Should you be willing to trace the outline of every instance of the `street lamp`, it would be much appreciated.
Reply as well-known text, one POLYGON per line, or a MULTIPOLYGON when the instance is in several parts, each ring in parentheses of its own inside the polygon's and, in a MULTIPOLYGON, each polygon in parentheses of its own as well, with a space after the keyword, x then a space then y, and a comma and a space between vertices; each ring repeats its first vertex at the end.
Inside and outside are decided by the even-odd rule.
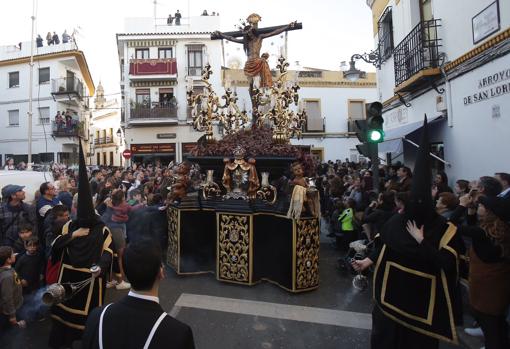
POLYGON ((122 130, 119 128, 116 133, 117 137, 120 141, 120 145, 122 145, 122 130))
POLYGON ((343 72, 343 77, 350 81, 354 82, 361 78, 366 78, 366 72, 358 69, 355 66, 355 61, 360 59, 368 63, 373 64, 376 68, 380 68, 381 60, 378 51, 373 51, 369 53, 360 54, 356 54, 352 55, 349 64, 349 69, 343 72))

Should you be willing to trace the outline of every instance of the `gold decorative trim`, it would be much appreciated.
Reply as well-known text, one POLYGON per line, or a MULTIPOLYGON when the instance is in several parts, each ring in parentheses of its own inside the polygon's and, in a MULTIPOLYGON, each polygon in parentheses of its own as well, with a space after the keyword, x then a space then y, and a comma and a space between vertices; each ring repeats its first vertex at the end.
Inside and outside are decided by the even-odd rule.
POLYGON ((253 266, 252 259, 252 239, 253 219, 252 215, 248 215, 227 213, 221 213, 217 212, 217 277, 219 280, 247 284, 252 284, 252 270, 253 266))
MULTIPOLYGON (((409 324, 406 322, 387 312, 379 306, 379 308, 384 315, 403 326, 410 329, 427 336, 450 343, 458 345, 458 337, 454 321, 452 304, 447 282, 446 276, 443 270, 441 270, 441 281, 445 294, 450 320, 450 325, 452 333, 452 338, 446 337, 409 324)), ((376 278, 378 274, 378 270, 381 264, 384 255, 386 251, 386 245, 383 245, 374 269, 373 278, 373 299, 377 304, 376 295, 376 278)), ((454 234, 451 234, 452 224, 444 234, 450 237, 448 238, 443 237, 441 241, 450 241, 454 234)))
POLYGON ((56 315, 52 314, 51 313, 51 317, 56 320, 64 324, 69 327, 80 330, 84 330, 85 328, 85 326, 83 325, 77 325, 75 324, 64 320, 60 317, 56 315))
POLYGON ((319 284, 319 251, 320 243, 319 238, 320 232, 318 219, 313 218, 311 219, 300 219, 294 222, 296 228, 295 235, 295 239, 293 239, 293 262, 295 262, 295 277, 293 274, 293 282, 295 278, 295 285, 294 290, 314 287, 319 284))
POLYGON ((176 46, 177 42, 177 40, 173 40, 164 39, 160 40, 131 40, 127 41, 127 46, 130 47, 171 47, 176 46))
MULTIPOLYGON (((94 287, 95 279, 96 278, 92 278, 90 285, 88 286, 89 290, 86 301, 84 310, 74 309, 66 306, 62 303, 55 305, 70 313, 88 316, 90 304, 94 287)), ((59 276, 58 283, 62 283, 62 277, 64 269, 68 269, 70 270, 77 271, 90 274, 90 269, 86 268, 75 268, 68 264, 62 264, 61 270, 59 276)), ((98 286, 101 288, 101 285, 98 286)))
MULTIPOLYGON (((292 290, 295 291, 296 289, 296 248, 297 242, 296 244, 297 236, 296 221, 293 220, 292 223, 292 290)), ((287 218, 288 220, 288 217, 284 217, 287 218)))
POLYGON ((394 262, 388 262, 387 260, 386 264, 382 283, 382 287, 381 302, 382 304, 405 317, 430 325, 432 324, 434 307, 436 295, 436 276, 418 271, 410 268, 408 268, 394 262), (427 314, 427 318, 425 318, 415 315, 409 313, 389 303, 385 300, 387 285, 388 278, 391 266, 392 267, 396 268, 408 273, 421 277, 426 278, 431 280, 429 302, 427 314))
POLYGON ((507 29, 495 35, 473 49, 464 54, 450 63, 446 64, 445 69, 447 71, 451 70, 468 60, 469 60, 481 54, 487 50, 498 44, 503 41, 510 38, 510 28, 507 29))
POLYGON ((445 296, 447 304, 450 322, 450 324, 453 340, 452 338, 453 343, 458 344, 458 338, 455 325, 452 304, 447 281, 446 276, 444 270, 441 270, 441 279, 443 286, 444 291, 445 289, 445 296))
POLYGON ((179 210, 173 207, 169 207, 167 212, 168 222, 168 241, 167 260, 167 264, 171 266, 179 274, 180 244, 180 234, 179 227, 180 214, 179 210))
MULTIPOLYGON (((376 279, 381 262, 383 257, 386 250, 386 245, 384 244, 380 251, 379 256, 374 269, 373 276, 372 285, 373 283, 373 300, 376 301, 376 279)), ((376 234, 376 238, 378 237, 376 234)))

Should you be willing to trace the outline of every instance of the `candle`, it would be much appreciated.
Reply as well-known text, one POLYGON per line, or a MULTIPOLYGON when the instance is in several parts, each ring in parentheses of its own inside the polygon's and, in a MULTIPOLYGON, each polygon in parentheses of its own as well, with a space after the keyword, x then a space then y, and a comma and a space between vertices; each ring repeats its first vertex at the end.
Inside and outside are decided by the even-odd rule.
POLYGON ((304 105, 303 104, 303 100, 299 100, 298 105, 298 111, 300 114, 303 110, 304 105))
POLYGON ((231 81, 230 78, 226 78, 224 82, 224 85, 225 89, 230 89, 231 85, 231 81))

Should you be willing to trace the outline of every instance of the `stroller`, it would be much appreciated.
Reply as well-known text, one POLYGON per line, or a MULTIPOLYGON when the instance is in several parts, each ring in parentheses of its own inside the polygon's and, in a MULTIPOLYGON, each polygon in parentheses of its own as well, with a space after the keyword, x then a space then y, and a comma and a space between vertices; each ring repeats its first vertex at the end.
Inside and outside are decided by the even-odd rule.
POLYGON ((347 253, 344 257, 338 259, 338 267, 341 272, 347 276, 354 276, 353 281, 353 286, 360 290, 365 290, 368 286, 368 280, 365 274, 369 273, 368 269, 364 272, 359 272, 355 271, 351 264, 353 260, 361 260, 367 257, 372 251, 374 247, 373 242, 367 239, 363 239, 354 241, 349 244, 349 249, 347 253))

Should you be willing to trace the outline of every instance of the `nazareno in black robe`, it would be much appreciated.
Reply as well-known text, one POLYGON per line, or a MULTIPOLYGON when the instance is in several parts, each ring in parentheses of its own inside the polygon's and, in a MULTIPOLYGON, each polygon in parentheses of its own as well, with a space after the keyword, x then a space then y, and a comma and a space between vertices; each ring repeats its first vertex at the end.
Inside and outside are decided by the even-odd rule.
POLYGON ((454 311, 455 297, 458 284, 458 253, 461 243, 456 233, 456 227, 440 216, 436 216, 426 226, 422 243, 418 244, 405 228, 407 217, 396 213, 384 226, 379 237, 380 252, 376 257, 373 282, 373 295, 375 303, 373 315, 373 323, 371 343, 373 349, 418 348, 438 348, 439 340, 457 344, 458 340, 455 326, 454 311))
POLYGON ((92 279, 91 283, 68 300, 51 307, 51 316, 54 321, 49 340, 49 347, 58 348, 62 346, 71 347, 72 342, 81 338, 88 315, 95 308, 102 305, 104 300, 106 279, 104 274, 110 271, 113 254, 112 245, 112 239, 109 229, 99 220, 93 225, 88 236, 71 239, 71 232, 79 228, 77 222, 68 222, 62 229, 62 234, 56 237, 52 245, 52 257, 62 261, 59 273, 58 283, 66 283, 77 282, 89 279, 92 275, 90 271, 91 266, 95 264, 102 268, 101 276, 92 279))

